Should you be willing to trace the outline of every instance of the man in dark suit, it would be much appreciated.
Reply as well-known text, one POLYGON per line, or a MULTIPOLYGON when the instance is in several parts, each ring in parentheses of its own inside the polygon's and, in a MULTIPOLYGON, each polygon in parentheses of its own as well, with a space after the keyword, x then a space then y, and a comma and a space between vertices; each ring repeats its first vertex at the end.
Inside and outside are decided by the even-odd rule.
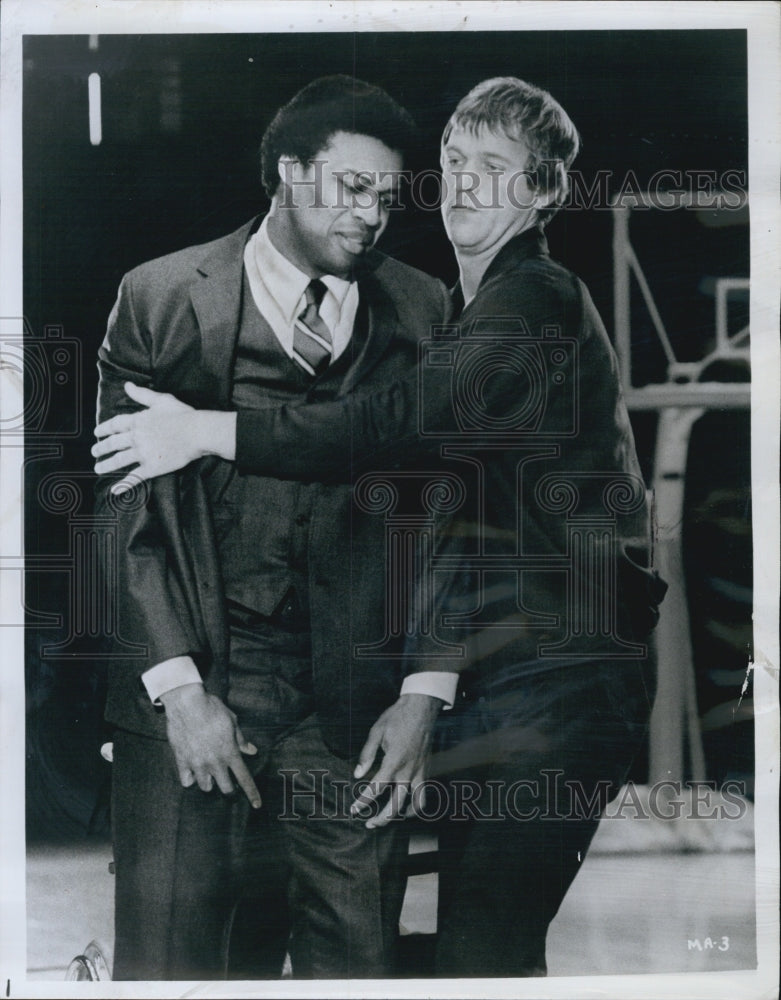
MULTIPOLYGON (((381 976, 390 974, 404 888, 405 833, 398 824, 370 829, 350 817, 356 753, 382 713, 383 779, 407 781, 420 772, 436 715, 455 691, 455 682, 431 669, 403 678, 400 658, 357 659, 353 648, 383 638, 386 622, 381 525, 353 504, 350 486, 303 484, 240 472, 231 462, 207 459, 113 505, 120 523, 119 632, 148 651, 144 658, 112 664, 106 717, 116 725, 112 804, 116 874, 115 979, 198 979, 224 976, 231 921, 241 891, 251 899, 248 923, 264 933, 269 975, 278 972, 288 948, 295 977, 381 976)), ((446 317, 450 302, 442 284, 371 249, 385 227, 412 129, 410 117, 383 91, 349 77, 329 77, 311 83, 280 110, 262 140, 263 181, 273 203, 269 214, 216 241, 143 264, 124 277, 100 353, 99 420, 134 409, 122 387, 127 379, 207 408, 263 407, 296 399, 334 399, 356 387, 377 388, 410 369, 429 328, 446 317)), ((110 504, 109 480, 99 483, 99 510, 110 504)))
MULTIPOLYGON (((654 692, 654 671, 644 643, 656 621, 665 586, 651 568, 648 506, 612 348, 589 294, 575 275, 550 259, 543 229, 568 194, 567 174, 580 145, 573 123, 550 94, 513 77, 482 82, 459 103, 442 135, 443 219, 460 267, 453 320, 423 347, 418 371, 377 393, 358 392, 334 402, 206 417, 200 447, 221 452, 216 430, 226 436, 239 467, 307 480, 341 478, 330 449, 349 435, 355 470, 396 467, 417 458, 450 470, 462 483, 463 502, 437 540, 434 601, 441 635, 461 639, 466 647, 455 710, 442 718, 440 753, 431 760, 446 802, 441 829, 437 973, 446 976, 543 976, 547 930, 585 856, 604 806, 625 779, 645 732, 654 692)), ((137 435, 115 467, 137 461, 140 477, 168 471, 168 455, 158 464, 152 440, 164 441, 181 463, 191 458, 195 439, 179 416, 150 434, 161 399, 129 387, 148 412, 99 432, 137 435)), ((377 741, 370 735, 361 763, 368 766, 377 741)))

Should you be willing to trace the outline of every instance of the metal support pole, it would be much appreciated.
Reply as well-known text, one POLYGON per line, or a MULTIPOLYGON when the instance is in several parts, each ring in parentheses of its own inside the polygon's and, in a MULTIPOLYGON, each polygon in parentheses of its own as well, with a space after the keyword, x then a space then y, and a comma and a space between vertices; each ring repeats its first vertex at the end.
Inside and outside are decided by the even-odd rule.
POLYGON ((656 646, 658 654, 658 690, 650 726, 649 781, 654 782, 667 779, 680 780, 684 779, 684 739, 688 731, 691 776, 695 781, 705 780, 706 772, 698 715, 689 619, 682 553, 682 531, 686 468, 691 430, 706 409, 669 407, 660 412, 653 485, 656 503, 657 541, 657 565, 669 588, 656 634, 656 646))

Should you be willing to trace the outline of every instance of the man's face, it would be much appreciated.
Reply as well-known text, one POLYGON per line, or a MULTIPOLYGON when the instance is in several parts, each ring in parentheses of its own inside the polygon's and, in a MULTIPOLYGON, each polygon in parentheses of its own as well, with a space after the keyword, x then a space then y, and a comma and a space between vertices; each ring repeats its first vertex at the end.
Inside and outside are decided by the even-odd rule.
POLYGON ((402 167, 402 156, 374 137, 337 131, 309 165, 283 158, 279 165, 282 182, 278 191, 276 243, 279 250, 303 271, 312 277, 329 274, 348 278, 354 265, 377 240, 387 225, 390 207, 395 196, 402 167))
POLYGON ((475 132, 455 127, 441 149, 443 184, 441 212, 448 237, 460 255, 493 255, 512 237, 534 225, 537 217, 538 202, 526 171, 529 160, 529 148, 523 141, 512 139, 502 132, 492 131, 483 126, 475 132))

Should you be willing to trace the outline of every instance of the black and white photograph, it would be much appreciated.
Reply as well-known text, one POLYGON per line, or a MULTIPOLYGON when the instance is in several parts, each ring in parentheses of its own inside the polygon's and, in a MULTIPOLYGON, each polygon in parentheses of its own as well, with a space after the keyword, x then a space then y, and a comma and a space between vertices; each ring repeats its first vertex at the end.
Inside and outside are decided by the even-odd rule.
POLYGON ((7 997, 139 996, 768 998, 778 993, 779 361, 781 75, 779 6, 769 2, 638 3, 201 0, 6 0, 0 11, 0 644, 0 987, 7 997))

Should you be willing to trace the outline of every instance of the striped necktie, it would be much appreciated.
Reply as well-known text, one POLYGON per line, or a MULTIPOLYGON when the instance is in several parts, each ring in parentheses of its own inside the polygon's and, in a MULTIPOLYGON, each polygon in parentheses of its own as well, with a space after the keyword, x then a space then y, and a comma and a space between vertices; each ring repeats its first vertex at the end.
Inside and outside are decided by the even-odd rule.
POLYGON ((321 280, 315 279, 310 282, 305 291, 306 309, 295 319, 293 342, 293 359, 307 372, 314 377, 326 369, 332 358, 332 333, 321 317, 318 310, 327 289, 321 280))

